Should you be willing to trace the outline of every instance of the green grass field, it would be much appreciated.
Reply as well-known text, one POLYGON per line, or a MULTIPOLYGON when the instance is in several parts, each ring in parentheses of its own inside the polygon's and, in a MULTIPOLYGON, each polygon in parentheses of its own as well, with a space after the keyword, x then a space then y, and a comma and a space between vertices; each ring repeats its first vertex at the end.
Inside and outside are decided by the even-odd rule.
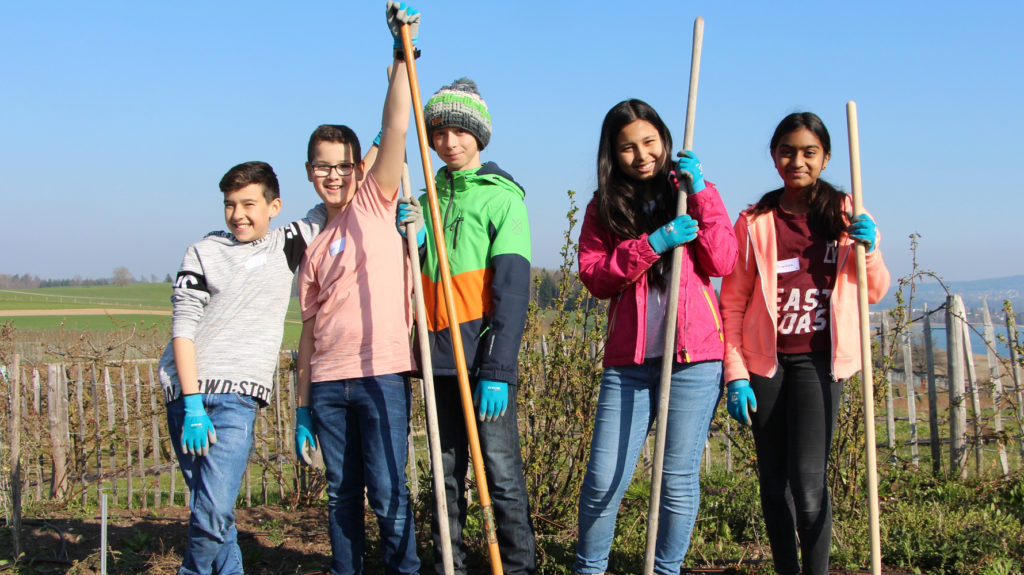
POLYGON ((164 309, 170 309, 171 283, 136 283, 125 286, 62 287, 16 290, 0 290, 0 309, 57 309, 42 304, 77 308, 101 306, 107 306, 164 309))
POLYGON ((151 329, 155 326, 165 329, 169 333, 171 322, 171 316, 142 315, 131 314, 127 315, 115 315, 31 316, 6 317, 0 316, 0 322, 9 321, 18 331, 44 331, 49 330, 86 331, 107 332, 121 330, 135 326, 140 329, 151 329))
MULTIPOLYGON (((172 288, 170 283, 136 283, 126 286, 65 287, 11 290, 0 290, 0 323, 9 322, 19 331, 45 332, 49 330, 109 332, 135 327, 141 329, 163 331, 170 337, 171 316, 143 313, 123 313, 132 310, 150 310, 169 313, 171 309, 170 299, 172 288), (78 310, 73 314, 63 315, 55 312, 61 310, 78 310), (105 313, 105 309, 116 309, 119 313, 112 315, 105 313), (46 313, 21 315, 32 310, 40 310, 46 313), (95 315, 80 311, 97 309, 95 315), (4 314, 16 311, 19 315, 4 314)), ((298 298, 292 298, 287 312, 283 344, 284 349, 297 349, 301 326, 298 298)))

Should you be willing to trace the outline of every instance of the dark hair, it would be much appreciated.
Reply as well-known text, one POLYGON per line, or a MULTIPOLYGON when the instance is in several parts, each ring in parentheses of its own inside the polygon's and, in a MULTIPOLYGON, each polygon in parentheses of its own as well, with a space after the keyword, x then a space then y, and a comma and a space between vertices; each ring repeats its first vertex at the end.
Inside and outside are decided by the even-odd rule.
POLYGON ((268 163, 260 161, 249 161, 232 167, 220 180, 219 187, 222 193, 233 192, 252 184, 260 184, 263 189, 263 195, 268 203, 280 197, 280 189, 278 179, 272 168, 268 163))
MULTIPOLYGON (((838 239, 840 233, 847 228, 847 219, 843 208, 846 195, 828 182, 820 178, 805 191, 810 209, 808 213, 808 224, 811 229, 831 241, 838 239)), ((822 120, 816 114, 809 112, 796 112, 788 115, 777 126, 770 142, 769 152, 773 159, 779 142, 785 135, 801 129, 808 129, 820 140, 825 155, 830 155, 831 151, 830 135, 822 120)), ((779 207, 784 188, 780 188, 764 194, 751 210, 754 215, 766 213, 779 207)))
POLYGON ((357 162, 361 160, 361 147, 357 136, 353 130, 347 126, 343 125, 324 124, 317 127, 310 136, 307 151, 307 161, 312 162, 315 149, 317 145, 322 142, 330 142, 348 144, 352 150, 354 161, 357 162))
MULTIPOLYGON (((671 220, 675 215, 678 185, 673 173, 672 163, 668 158, 672 148, 672 139, 668 127, 653 108, 645 102, 637 99, 629 99, 616 104, 605 116, 602 126, 599 144, 597 168, 598 188, 595 193, 599 219, 604 227, 620 237, 634 239, 645 233, 650 233, 671 220), (616 148, 618 136, 623 128, 636 120, 645 120, 655 127, 662 141, 664 157, 660 171, 651 180, 642 182, 631 179, 621 169, 616 148), (654 210, 647 210, 647 194, 655 200, 654 210)), ((667 258, 661 258, 648 271, 648 282, 657 287, 664 288, 667 283, 665 274, 670 262, 667 258)))

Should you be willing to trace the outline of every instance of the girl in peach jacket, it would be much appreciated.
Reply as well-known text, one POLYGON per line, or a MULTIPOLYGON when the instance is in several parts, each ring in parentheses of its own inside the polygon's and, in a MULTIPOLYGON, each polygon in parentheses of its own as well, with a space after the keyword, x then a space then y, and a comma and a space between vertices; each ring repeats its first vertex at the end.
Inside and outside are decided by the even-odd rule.
POLYGON ((877 244, 876 223, 866 214, 852 219, 852 199, 818 177, 830 159, 830 135, 818 116, 808 112, 791 114, 782 120, 771 139, 770 151, 784 187, 767 193, 739 216, 734 228, 739 250, 735 270, 723 280, 721 302, 725 333, 724 379, 727 383, 727 405, 731 417, 752 427, 757 457, 762 506, 776 570, 779 574, 824 574, 828 570, 832 515, 826 480, 826 471, 843 381, 858 371, 860 358, 855 241, 867 246, 868 301, 876 304, 888 290, 890 277, 877 244))

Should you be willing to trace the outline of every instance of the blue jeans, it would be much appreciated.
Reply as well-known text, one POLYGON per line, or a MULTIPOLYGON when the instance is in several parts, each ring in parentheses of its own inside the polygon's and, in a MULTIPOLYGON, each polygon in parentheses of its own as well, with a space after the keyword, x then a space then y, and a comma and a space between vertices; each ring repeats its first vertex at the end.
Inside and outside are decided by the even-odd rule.
POLYGON ((413 516, 406 476, 411 393, 408 379, 400 374, 384 375, 313 383, 311 390, 311 417, 325 464, 328 489, 328 529, 332 550, 331 573, 337 575, 362 574, 365 550, 364 493, 377 517, 386 574, 417 574, 420 564, 416 551, 413 516))
POLYGON ((176 454, 187 486, 191 493, 188 541, 179 575, 217 574, 224 575, 243 573, 241 553, 237 543, 234 508, 253 442, 253 426, 258 407, 257 400, 246 395, 230 394, 207 394, 203 396, 204 405, 216 432, 217 442, 211 446, 207 456, 194 456, 182 452, 181 440, 184 417, 184 400, 180 398, 167 405, 167 416, 171 442, 176 454))
MULTIPOLYGON (((657 390, 661 377, 661 358, 656 358, 639 365, 609 367, 605 369, 599 394, 590 456, 580 495, 579 516, 579 534, 574 569, 582 574, 606 572, 620 501, 632 479, 639 455, 657 413, 657 390)), ((662 487, 654 572, 661 574, 678 574, 686 554, 699 507, 700 490, 699 477, 700 463, 710 423, 721 392, 722 365, 720 361, 673 365, 662 479, 662 487)))
MULTIPOLYGON (((503 571, 506 575, 520 575, 534 572, 536 547, 530 513, 523 469, 517 411, 517 385, 509 385, 509 403, 505 414, 494 421, 476 422, 489 494, 491 498, 503 571)), ((465 574, 467 549, 462 537, 467 515, 466 482, 469 460, 469 445, 457 381, 455 377, 436 377, 434 383, 450 533, 455 574, 465 574)), ((440 553, 441 545, 436 516, 432 521, 432 535, 435 551, 435 573, 444 574, 440 553)), ((476 381, 471 379, 471 386, 475 387, 476 381)))
POLYGON ((762 507, 776 571, 783 575, 799 574, 819 575, 828 573, 832 525, 831 505, 827 485, 827 468, 843 384, 831 376, 831 354, 826 351, 804 354, 779 354, 776 374, 771 378, 751 374, 750 383, 757 399, 758 411, 750 415, 757 457, 762 507))

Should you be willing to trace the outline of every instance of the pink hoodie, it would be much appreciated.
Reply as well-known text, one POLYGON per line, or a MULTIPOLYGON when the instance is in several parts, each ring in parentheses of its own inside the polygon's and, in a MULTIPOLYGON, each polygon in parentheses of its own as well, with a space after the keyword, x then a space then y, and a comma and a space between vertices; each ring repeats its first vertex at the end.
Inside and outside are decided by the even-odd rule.
MULTIPOLYGON (((777 244, 773 213, 769 212, 754 217, 748 209, 741 213, 735 224, 735 234, 740 247, 740 256, 734 271, 723 280, 721 298, 725 332, 724 380, 728 382, 739 379, 750 379, 750 372, 766 377, 774 376, 777 365, 776 341, 777 332, 777 244)), ((835 287, 830 296, 830 318, 832 350, 832 375, 838 379, 848 378, 861 368, 856 266, 852 239, 844 232, 839 239, 837 274, 835 287)), ((890 277, 876 239, 876 248, 866 256, 868 299, 872 305, 882 299, 889 288, 890 277)), ((847 195, 846 213, 852 212, 852 199, 847 195)))
MULTIPOLYGON (((647 285, 646 271, 662 256, 653 251, 645 233, 636 239, 622 239, 601 225, 595 198, 587 207, 579 240, 579 267, 581 280, 594 297, 610 300, 608 330, 603 362, 604 367, 640 364, 644 362, 646 341, 647 285)), ((691 362, 723 359, 724 339, 716 295, 709 278, 725 276, 731 272, 736 262, 737 243, 724 205, 714 185, 707 181, 705 190, 688 197, 688 214, 700 223, 697 239, 685 245, 680 278, 679 305, 676 334, 676 362, 691 362)))

